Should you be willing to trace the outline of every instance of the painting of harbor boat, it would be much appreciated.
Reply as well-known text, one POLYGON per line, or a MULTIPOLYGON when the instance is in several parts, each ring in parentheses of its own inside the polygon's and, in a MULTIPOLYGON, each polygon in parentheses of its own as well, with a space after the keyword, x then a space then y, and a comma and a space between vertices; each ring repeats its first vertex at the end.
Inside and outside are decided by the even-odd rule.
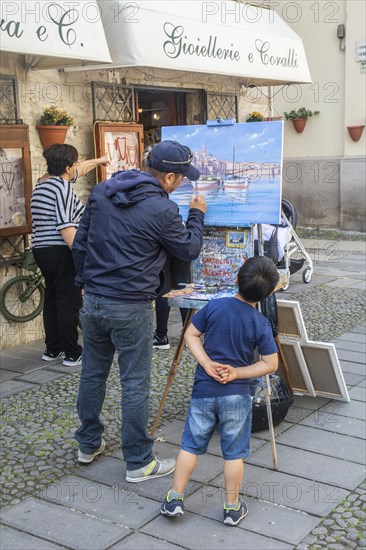
POLYGON ((174 140, 190 147, 194 157, 192 163, 201 173, 198 182, 191 182, 185 178, 177 190, 169 196, 179 205, 180 212, 184 219, 188 217, 189 204, 192 194, 204 194, 208 206, 205 218, 205 226, 244 227, 254 223, 280 224, 281 206, 283 140, 283 121, 278 121, 262 122, 238 123, 230 125, 199 125, 162 127, 162 139, 174 140))

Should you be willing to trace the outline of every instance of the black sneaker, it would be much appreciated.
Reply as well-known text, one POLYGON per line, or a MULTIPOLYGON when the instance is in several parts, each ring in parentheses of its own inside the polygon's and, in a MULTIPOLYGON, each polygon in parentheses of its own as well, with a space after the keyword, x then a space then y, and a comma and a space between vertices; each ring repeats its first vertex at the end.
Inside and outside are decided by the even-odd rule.
POLYGON ((54 353, 51 352, 46 349, 42 357, 42 360, 47 361, 53 361, 57 359, 65 357, 64 356, 64 352, 54 353))
POLYGON ((168 498, 171 491, 169 491, 162 505, 160 510, 161 514, 170 517, 178 517, 184 515, 184 503, 183 499, 171 499, 169 502, 168 498))
POLYGON ((247 505, 239 500, 239 508, 236 510, 231 508, 229 509, 224 506, 224 523, 227 525, 231 526, 235 526, 248 514, 248 510, 247 505))
POLYGON ((73 358, 69 356, 65 356, 65 359, 64 359, 62 364, 65 366, 71 366, 69 367, 81 365, 82 361, 82 355, 79 356, 75 358, 73 358))
POLYGON ((170 345, 167 336, 166 336, 162 338, 158 337, 156 333, 155 332, 153 339, 153 349, 158 349, 165 350, 170 349, 170 345))

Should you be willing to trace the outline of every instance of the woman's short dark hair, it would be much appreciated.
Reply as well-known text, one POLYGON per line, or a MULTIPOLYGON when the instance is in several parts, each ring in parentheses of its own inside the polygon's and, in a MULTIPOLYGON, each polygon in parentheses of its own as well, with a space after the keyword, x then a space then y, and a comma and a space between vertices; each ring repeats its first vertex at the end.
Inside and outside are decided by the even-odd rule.
POLYGON ((256 257, 249 258, 240 269, 238 275, 238 290, 241 297, 250 302, 259 302, 270 295, 277 285, 279 278, 279 274, 275 264, 272 259, 264 256, 254 256, 256 257))
POLYGON ((78 159, 78 151, 74 146, 66 144, 54 144, 46 149, 43 153, 44 158, 46 159, 48 172, 51 175, 60 176, 66 172, 66 168, 72 166, 78 159))

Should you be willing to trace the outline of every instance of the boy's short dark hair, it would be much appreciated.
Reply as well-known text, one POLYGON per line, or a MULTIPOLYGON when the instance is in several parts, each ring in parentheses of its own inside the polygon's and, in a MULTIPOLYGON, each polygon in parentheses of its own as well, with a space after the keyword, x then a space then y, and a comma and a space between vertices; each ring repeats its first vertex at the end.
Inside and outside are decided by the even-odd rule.
POLYGON ((43 155, 47 163, 48 174, 56 176, 60 176, 66 172, 66 168, 72 166, 78 159, 78 153, 77 149, 73 146, 68 144, 54 144, 43 151, 43 155))
POLYGON ((240 269, 238 275, 238 290, 241 297, 250 302, 259 302, 270 295, 273 291, 278 283, 279 275, 275 264, 272 259, 264 256, 255 256, 247 260, 240 269))

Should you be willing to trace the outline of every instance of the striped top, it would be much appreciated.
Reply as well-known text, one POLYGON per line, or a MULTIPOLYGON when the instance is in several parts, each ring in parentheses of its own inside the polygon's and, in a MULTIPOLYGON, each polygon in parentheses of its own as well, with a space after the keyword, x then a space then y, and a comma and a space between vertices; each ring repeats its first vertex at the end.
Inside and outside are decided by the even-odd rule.
POLYGON ((54 176, 44 181, 38 181, 32 195, 31 202, 32 224, 32 246, 35 248, 54 246, 67 246, 59 230, 69 227, 75 227, 77 228, 84 209, 84 207, 74 192, 70 183, 63 178, 54 176))

